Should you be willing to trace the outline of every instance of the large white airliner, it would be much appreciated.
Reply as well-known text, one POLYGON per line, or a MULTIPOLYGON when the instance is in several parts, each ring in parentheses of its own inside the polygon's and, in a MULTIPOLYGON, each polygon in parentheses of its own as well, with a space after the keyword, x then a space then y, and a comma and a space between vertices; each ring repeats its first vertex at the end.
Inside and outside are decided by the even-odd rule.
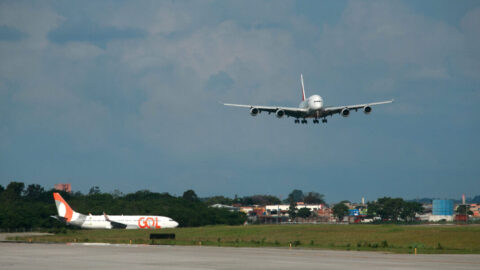
POLYGON ((103 215, 86 215, 75 212, 62 197, 58 192, 53 194, 55 200, 58 216, 51 216, 56 219, 65 222, 66 224, 88 229, 150 229, 173 228, 177 227, 178 223, 169 217, 159 216, 132 216, 116 215, 109 216, 104 213, 103 215))
POLYGON ((314 118, 313 123, 319 123, 318 119, 322 119, 322 123, 327 123, 326 116, 331 116, 338 113, 344 117, 349 117, 351 109, 356 111, 362 109, 366 115, 372 111, 372 106, 382 104, 393 103, 393 98, 392 100, 376 102, 364 104, 329 107, 324 107, 324 103, 322 97, 318 95, 313 95, 306 99, 304 87, 303 76, 302 74, 301 76, 302 101, 298 108, 278 106, 268 106, 248 105, 224 103, 225 106, 230 106, 250 108, 250 115, 255 116, 263 111, 270 113, 268 114, 274 113, 279 118, 285 116, 297 118, 293 121, 297 124, 299 123, 306 124, 307 122, 306 118, 314 118))

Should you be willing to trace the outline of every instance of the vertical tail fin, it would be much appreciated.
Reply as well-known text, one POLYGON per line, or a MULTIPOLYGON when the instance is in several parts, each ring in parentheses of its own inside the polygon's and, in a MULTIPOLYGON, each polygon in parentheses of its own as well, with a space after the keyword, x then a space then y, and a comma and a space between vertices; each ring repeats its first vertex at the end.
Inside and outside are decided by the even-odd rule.
POLYGON ((301 80, 302 96, 302 101, 305 101, 306 97, 305 96, 304 83, 303 78, 303 74, 301 74, 301 80))
POLYGON ((62 197, 60 194, 55 192, 53 194, 57 210, 59 216, 63 218, 68 222, 70 222, 72 219, 74 213, 75 213, 71 207, 68 204, 62 197))

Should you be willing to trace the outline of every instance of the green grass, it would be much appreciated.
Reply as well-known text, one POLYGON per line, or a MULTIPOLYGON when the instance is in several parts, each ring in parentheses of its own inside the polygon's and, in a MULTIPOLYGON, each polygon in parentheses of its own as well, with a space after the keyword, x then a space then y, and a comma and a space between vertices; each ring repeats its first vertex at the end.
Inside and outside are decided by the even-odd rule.
POLYGON ((480 226, 416 226, 394 225, 251 225, 247 226, 212 226, 188 228, 165 229, 160 231, 146 230, 69 230, 49 236, 39 236, 21 237, 14 239, 37 242, 92 242, 115 243, 150 244, 149 233, 176 233, 176 240, 155 240, 153 244, 184 245, 197 245, 243 247, 289 247, 291 242, 293 248, 329 249, 348 250, 377 251, 400 253, 413 253, 416 247, 418 253, 480 253, 480 226))

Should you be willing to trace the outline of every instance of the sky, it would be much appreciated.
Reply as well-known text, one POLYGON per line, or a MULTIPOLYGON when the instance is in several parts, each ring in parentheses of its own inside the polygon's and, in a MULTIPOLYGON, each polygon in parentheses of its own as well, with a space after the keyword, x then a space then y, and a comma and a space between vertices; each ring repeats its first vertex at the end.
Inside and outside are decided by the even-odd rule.
POLYGON ((449 198, 471 197, 480 194, 479 137, 480 129, 480 1, 419 1, 207 1, 0 1, 0 185, 7 186, 12 180, 51 188, 56 183, 71 183, 73 190, 87 192, 94 185, 106 192, 117 190, 126 193, 144 189, 178 195, 191 188, 200 196, 269 194, 285 199, 293 189, 323 193, 327 202, 371 200, 385 196, 413 199, 426 197, 449 198), (347 118, 336 115, 326 124, 295 125, 292 118, 279 119, 266 113, 252 118, 247 109, 225 107, 218 102, 267 105, 298 106, 301 100, 300 73, 304 76, 306 95, 320 94, 329 107, 395 99, 393 104, 374 107, 371 114, 353 113, 347 118))

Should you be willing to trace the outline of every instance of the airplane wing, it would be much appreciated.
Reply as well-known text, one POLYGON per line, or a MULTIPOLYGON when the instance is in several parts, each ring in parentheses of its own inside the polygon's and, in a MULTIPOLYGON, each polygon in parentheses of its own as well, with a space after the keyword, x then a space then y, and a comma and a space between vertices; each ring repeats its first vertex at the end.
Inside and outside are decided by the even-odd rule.
POLYGON ((112 228, 120 229, 124 229, 128 226, 127 225, 119 222, 111 221, 105 212, 104 214, 103 212, 106 221, 109 221, 112 226, 112 228))
POLYGON ((270 113, 275 113, 279 110, 281 110, 288 116, 295 117, 299 118, 304 117, 308 114, 308 109, 290 107, 274 106, 269 106, 251 105, 235 104, 223 103, 223 105, 237 107, 250 108, 252 116, 263 111, 270 113), (259 110, 256 112, 254 112, 254 109, 259 110))
POLYGON ((394 101, 392 98, 392 100, 377 102, 369 103, 365 104, 349 105, 345 106, 329 107, 325 107, 324 109, 324 113, 327 115, 332 115, 337 113, 341 113, 343 109, 352 110, 356 110, 377 105, 392 103, 394 101))

